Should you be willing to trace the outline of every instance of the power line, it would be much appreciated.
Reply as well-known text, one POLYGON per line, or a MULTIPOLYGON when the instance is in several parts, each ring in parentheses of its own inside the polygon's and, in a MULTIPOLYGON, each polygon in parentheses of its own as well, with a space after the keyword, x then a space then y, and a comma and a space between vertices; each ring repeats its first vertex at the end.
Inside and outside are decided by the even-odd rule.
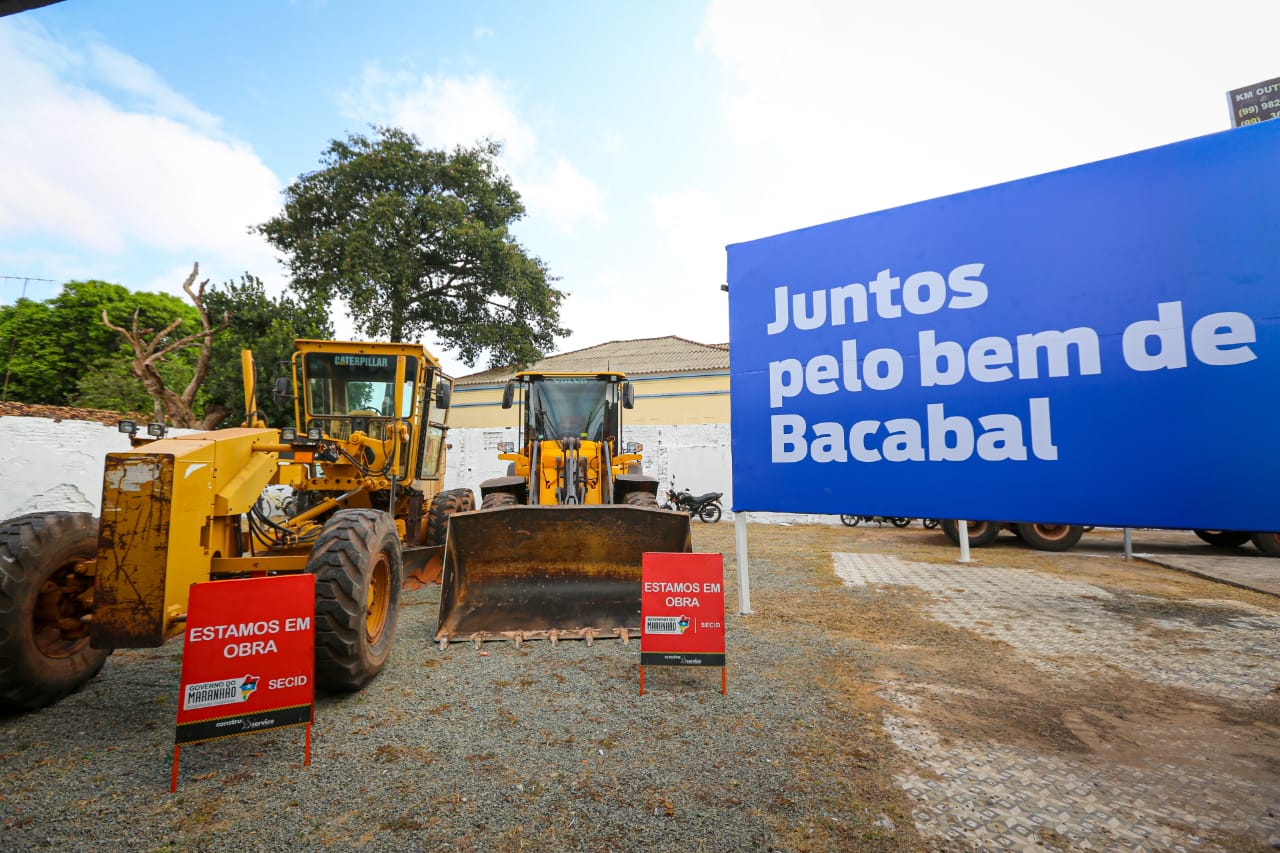
MULTIPOLYGON (((7 391, 9 383, 12 358, 16 347, 16 322, 15 327, 10 336, 10 345, 6 361, 5 373, 3 383, 3 390, 0 394, 0 401, 7 401, 7 391)), ((32 281, 53 282, 51 279, 25 276, 0 275, 0 279, 13 280, 23 280, 21 296, 18 298, 24 300, 28 283, 32 281)))

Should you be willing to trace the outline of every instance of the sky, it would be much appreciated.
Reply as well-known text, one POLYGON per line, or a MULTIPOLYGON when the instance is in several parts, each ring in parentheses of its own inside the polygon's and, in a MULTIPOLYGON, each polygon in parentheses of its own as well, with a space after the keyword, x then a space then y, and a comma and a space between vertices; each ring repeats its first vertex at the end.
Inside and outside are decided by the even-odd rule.
MULTIPOLYGON (((1280 4, 1270 0, 1220 0, 1214 4, 1116 0, 1053 4, 1008 0, 901 0, 897 3, 725 0, 441 2, 437 0, 230 0, 184 4, 168 0, 67 0, 0 20, 0 304, 52 297, 66 280, 102 279, 140 291, 180 292, 194 261, 213 284, 257 274, 275 294, 288 285, 280 256, 250 229, 282 211, 284 187, 318 166, 327 142, 387 124, 411 131, 427 147, 448 149, 490 138, 504 143, 500 164, 524 199, 528 214, 512 230, 526 252, 543 260, 563 292, 561 353, 613 340, 676 335, 703 343, 727 343, 726 245, 1143 150, 1230 128, 1226 91, 1280 76, 1272 33, 1280 32, 1280 4)), ((454 377, 483 370, 485 361, 469 365, 425 339, 454 377)), ((339 337, 352 334, 342 305, 333 306, 339 337)))

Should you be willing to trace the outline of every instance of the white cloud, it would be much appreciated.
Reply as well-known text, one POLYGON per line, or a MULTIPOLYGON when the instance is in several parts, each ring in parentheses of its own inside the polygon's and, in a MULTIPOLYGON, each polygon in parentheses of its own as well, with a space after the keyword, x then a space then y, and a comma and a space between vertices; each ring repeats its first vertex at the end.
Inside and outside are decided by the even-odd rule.
POLYGON ((595 183, 580 173, 572 163, 562 158, 551 164, 540 164, 529 170, 526 180, 516 184, 528 209, 537 211, 548 216, 562 231, 571 232, 574 223, 583 219, 604 220, 600 188, 595 183))
MULTIPOLYGON (((23 245, 57 245, 60 254, 77 253, 98 278, 131 253, 181 253, 201 262, 206 269, 225 269, 216 280, 232 277, 249 268, 268 280, 275 279, 274 255, 261 238, 248 234, 248 226, 265 220, 279 209, 280 182, 247 145, 213 134, 218 120, 195 108, 143 65, 107 47, 89 46, 84 62, 31 26, 10 24, 0 27, 0 115, 0 161, 8 165, 0 175, 0 251, 15 252, 23 245), (127 110, 96 91, 96 87, 123 89, 137 104, 127 110)), ((123 271, 122 283, 136 287, 139 278, 160 272, 152 268, 123 271)))
POLYGON ((171 118, 210 134, 216 133, 221 123, 218 118, 200 109, 165 83, 155 71, 132 57, 104 44, 91 44, 86 51, 90 74, 108 86, 114 87, 136 99, 140 110, 171 118))
POLYGON ((536 131, 520 114, 512 94, 499 82, 484 74, 452 77, 391 72, 376 65, 367 66, 358 84, 343 94, 340 100, 346 116, 362 122, 396 126, 412 132, 428 147, 449 149, 488 138, 503 143, 504 149, 500 164, 520 192, 531 213, 549 218, 560 230, 570 231, 578 221, 603 219, 600 188, 564 157, 546 154, 540 147, 536 131))
POLYGON ((722 108, 735 153, 765 204, 755 206, 759 233, 770 233, 1051 171, 1227 128, 1224 91, 1275 72, 1258 67, 1238 45, 1238 21, 1277 20, 1276 7, 1253 0, 1228 0, 1210 7, 1087 0, 1047 13, 1045 6, 1001 0, 977 0, 961 4, 937 0, 876 4, 799 0, 787 4, 716 0, 708 7, 697 45, 718 61, 730 88, 722 108))

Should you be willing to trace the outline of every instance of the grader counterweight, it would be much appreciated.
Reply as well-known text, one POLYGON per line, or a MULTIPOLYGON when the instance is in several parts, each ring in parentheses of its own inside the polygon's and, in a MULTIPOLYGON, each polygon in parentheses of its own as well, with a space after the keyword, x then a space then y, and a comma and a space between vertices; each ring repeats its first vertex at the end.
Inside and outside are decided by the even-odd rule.
POLYGON ((276 386, 278 394, 294 400, 295 426, 269 429, 258 415, 252 357, 245 355, 246 426, 151 440, 134 437, 132 451, 108 454, 104 470, 101 521, 86 513, 40 513, 0 522, 0 708, 27 709, 49 704, 78 688, 101 669, 112 648, 156 647, 183 632, 191 583, 307 571, 316 576, 316 684, 328 690, 358 690, 382 669, 392 645, 405 569, 423 573, 442 550, 449 515, 475 506, 470 490, 443 490, 446 417, 452 383, 421 345, 298 340, 291 364, 292 376, 276 386), (266 511, 263 495, 271 486, 291 489, 290 511, 283 518, 266 511))

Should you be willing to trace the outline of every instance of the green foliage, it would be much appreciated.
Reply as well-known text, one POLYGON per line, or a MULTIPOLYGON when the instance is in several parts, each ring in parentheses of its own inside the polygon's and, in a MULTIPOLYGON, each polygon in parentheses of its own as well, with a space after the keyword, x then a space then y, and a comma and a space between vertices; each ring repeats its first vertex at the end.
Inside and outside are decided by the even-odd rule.
POLYGON ((553 287, 544 262, 525 253, 508 228, 526 213, 519 194, 494 162, 502 146, 490 141, 452 151, 422 150, 418 138, 400 129, 380 127, 374 140, 357 134, 331 142, 322 157, 321 169, 301 176, 286 191, 285 211, 256 229, 288 257, 294 288, 318 298, 344 300, 361 334, 408 342, 430 332, 471 366, 487 351, 490 366, 526 364, 537 359, 568 331, 559 326, 559 308, 564 294, 553 287))
MULTIPOLYGON (((26 300, 0 308, 0 358, 5 358, 12 343, 8 399, 25 402, 151 413, 155 403, 129 368, 134 354, 121 335, 102 324, 102 312, 105 308, 114 324, 130 329, 136 309, 139 330, 159 331, 179 317, 184 322, 170 335, 174 338, 200 330, 198 311, 186 301, 166 294, 132 292, 121 286, 98 281, 68 283, 59 295, 43 303, 26 300)), ((261 281, 246 273, 240 281, 212 287, 204 296, 205 307, 215 324, 228 312, 230 325, 214 337, 209 372, 192 406, 198 412, 220 405, 231 411, 222 424, 239 424, 245 420, 240 351, 247 348, 255 353, 260 383, 259 400, 267 421, 274 425, 293 423, 292 406, 277 406, 271 398, 272 379, 282 374, 275 364, 290 357, 295 337, 332 338, 327 305, 315 297, 268 297, 261 281)), ((181 392, 191 380, 199 350, 198 343, 168 357, 156 365, 167 387, 181 392)))
MULTIPOLYGON (((42 303, 23 299, 13 305, 0 307, 0 352, 5 357, 8 376, 7 399, 51 405, 79 405, 111 409, 91 391, 81 390, 82 380, 95 387, 89 376, 100 371, 110 372, 119 363, 127 364, 132 355, 121 335, 102 324, 102 310, 107 310, 113 323, 129 328, 137 310, 139 328, 158 331, 178 317, 184 321, 174 335, 192 333, 200 328, 196 309, 173 295, 153 293, 135 293, 119 285, 93 280, 66 283, 58 295, 42 303)), ((189 378, 195 353, 184 353, 173 359, 175 371, 184 365, 189 378)), ((148 397, 144 410, 152 408, 148 397)))
MULTIPOLYGON (((88 367, 77 384, 77 394, 72 404, 79 406, 110 411, 143 413, 149 415, 154 411, 155 402, 145 389, 141 381, 132 373, 128 356, 122 355, 118 360, 105 361, 95 366, 88 367)), ((161 362, 158 369, 169 388, 183 388, 190 381, 193 371, 190 359, 176 357, 161 362)))
POLYGON ((223 405, 229 412, 222 425, 240 424, 246 421, 240 350, 251 349, 256 363, 258 405, 267 423, 277 426, 294 424, 294 415, 291 402, 283 406, 276 404, 271 394, 274 378, 288 374, 287 367, 279 367, 281 362, 287 363, 293 351, 295 338, 330 339, 333 335, 327 303, 316 295, 268 297, 260 279, 246 273, 239 282, 230 281, 207 292, 204 301, 211 318, 220 318, 225 311, 231 316, 228 328, 215 337, 210 367, 203 387, 209 403, 223 405))

